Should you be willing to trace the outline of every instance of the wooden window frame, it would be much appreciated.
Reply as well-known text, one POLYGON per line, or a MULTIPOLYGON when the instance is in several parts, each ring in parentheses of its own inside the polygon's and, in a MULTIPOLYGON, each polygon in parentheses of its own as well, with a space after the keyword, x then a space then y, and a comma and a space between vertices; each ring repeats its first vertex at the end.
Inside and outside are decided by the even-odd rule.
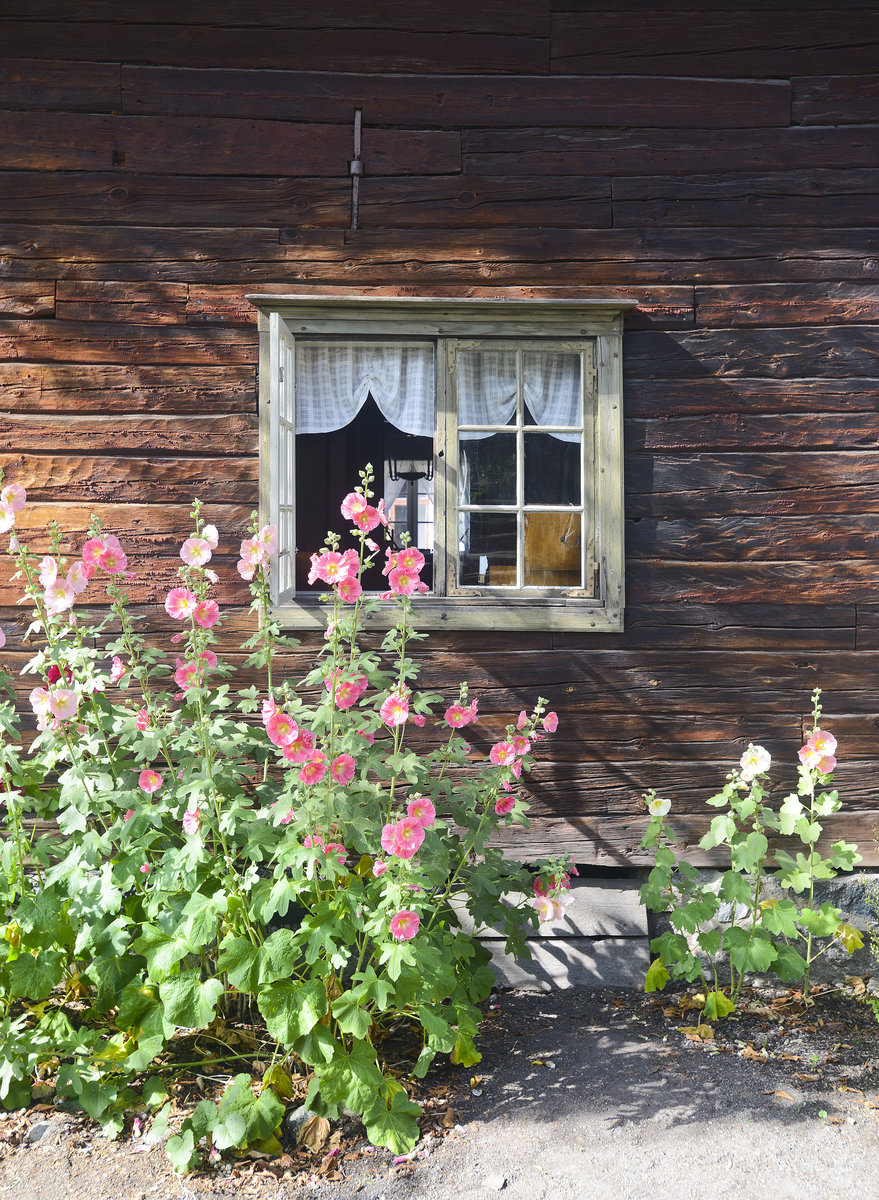
MULTIPOLYGON (((435 580, 439 591, 415 599, 421 629, 503 629, 617 632, 623 629, 624 601, 622 379, 622 328, 624 312, 635 303, 627 300, 464 300, 354 296, 250 295, 247 299, 259 309, 260 367, 260 520, 278 524, 282 553, 294 531, 295 345, 296 336, 365 339, 423 338, 436 344, 437 396, 435 528, 438 554, 435 580), (592 463, 591 480, 584 478, 594 510, 594 541, 589 550, 597 581, 591 596, 572 589, 461 589, 451 579, 457 563, 457 549, 447 553, 444 547, 457 546, 457 418, 450 359, 455 344, 487 341, 550 349, 591 343, 594 348, 591 400, 593 406, 592 439, 584 439, 584 461, 592 463)), ((296 629, 323 629, 326 609, 314 596, 294 593, 290 556, 282 554, 273 566, 271 583, 273 615, 284 626, 296 629)), ((388 624, 388 615, 380 611, 367 618, 375 628, 388 624)))

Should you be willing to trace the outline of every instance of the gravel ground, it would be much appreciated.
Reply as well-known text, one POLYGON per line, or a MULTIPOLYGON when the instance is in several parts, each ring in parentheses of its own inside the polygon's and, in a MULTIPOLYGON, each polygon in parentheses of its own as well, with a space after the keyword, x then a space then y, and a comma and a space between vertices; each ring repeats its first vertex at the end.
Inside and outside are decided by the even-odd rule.
POLYGON ((680 996, 646 997, 628 990, 573 988, 552 993, 502 992, 488 1009, 478 1044, 485 1058, 475 1069, 444 1068, 426 1080, 429 1116, 417 1155, 396 1166, 387 1151, 370 1151, 354 1121, 340 1127, 333 1142, 312 1156, 291 1149, 280 1161, 241 1161, 221 1170, 176 1179, 160 1147, 149 1148, 144 1137, 109 1143, 78 1117, 44 1108, 11 1115, 0 1124, 0 1200, 195 1200, 255 1197, 385 1200, 480 1200, 500 1192, 511 1200, 546 1200, 570 1193, 580 1200, 684 1200, 692 1195, 704 1200, 848 1200, 879 1193, 879 1027, 871 1011, 849 994, 827 991, 807 1010, 793 993, 749 993, 747 1010, 710 1030, 694 1031, 696 1017, 680 996))

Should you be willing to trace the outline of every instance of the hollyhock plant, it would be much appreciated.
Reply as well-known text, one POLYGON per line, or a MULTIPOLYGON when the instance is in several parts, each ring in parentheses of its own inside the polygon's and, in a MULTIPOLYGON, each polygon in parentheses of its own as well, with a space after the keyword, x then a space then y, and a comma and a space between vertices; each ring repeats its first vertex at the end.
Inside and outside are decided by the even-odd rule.
MULTIPOLYGON (((526 774, 547 704, 540 699, 521 728, 494 735, 516 752, 505 766, 474 756, 459 732, 477 720, 477 701, 462 684, 455 701, 423 688, 413 653, 425 557, 402 536, 385 561, 389 600, 364 589, 365 571, 378 574, 387 515, 367 470, 346 501, 345 531, 308 550, 326 614, 327 635, 297 649, 276 622, 271 587, 278 530, 254 514, 245 530, 236 570, 215 561, 225 532, 203 522, 200 502, 193 502, 191 530, 178 538, 177 578, 159 601, 173 628, 131 611, 124 587, 128 560, 116 536, 95 518, 72 568, 61 554, 66 534, 51 528, 45 554, 35 555, 17 537, 9 547, 34 612, 29 636, 32 717, 42 735, 0 750, 4 772, 4 925, 22 945, 0 974, 15 990, 0 1100, 26 1105, 47 1045, 58 1064, 51 1082, 66 1105, 84 1097, 112 1131, 123 1119, 122 1104, 177 1051, 170 1042, 204 1028, 230 1028, 243 1011, 257 1028, 254 1055, 264 1087, 255 1093, 246 1070, 229 1083, 226 1097, 205 1102, 166 1145, 180 1171, 197 1164, 203 1138, 220 1154, 229 1137, 218 1126, 220 1108, 243 1115, 246 1130, 235 1150, 261 1145, 284 1114, 268 1065, 300 1061, 309 1074, 309 1109, 332 1121, 344 1105, 361 1113, 368 1137, 400 1154, 416 1145, 420 1109, 402 1093, 386 1057, 386 1033, 403 1018, 420 1024, 422 1049, 413 1073, 421 1078, 436 1054, 452 1052, 461 1065, 479 1061, 473 1037, 492 982, 488 953, 471 932, 478 925, 502 926, 512 951, 523 951, 534 921, 529 871, 503 855, 492 839, 513 829, 528 802, 509 793, 514 770, 526 774), (230 593, 250 592, 256 628, 238 657, 226 642, 243 609, 230 593), (219 637, 220 609, 212 589, 219 581, 235 612, 219 637), (70 1023, 56 1006, 67 994, 82 1001, 70 1023), (47 610, 48 589, 58 587, 63 610, 47 610), (88 610, 76 602, 88 583, 88 610), (42 832, 55 821, 62 837, 42 832)), ((17 729, 17 714, 0 698, 0 738, 17 729)), ((25 498, 4 490, 11 521, 25 498)))

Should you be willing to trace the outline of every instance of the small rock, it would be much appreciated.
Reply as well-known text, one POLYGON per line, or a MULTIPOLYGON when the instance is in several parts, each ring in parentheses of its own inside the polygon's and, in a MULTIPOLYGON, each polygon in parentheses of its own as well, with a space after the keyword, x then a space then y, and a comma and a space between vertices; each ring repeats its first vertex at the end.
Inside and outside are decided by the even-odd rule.
POLYGON ((294 1142, 300 1130, 305 1123, 313 1115, 303 1103, 287 1114, 284 1124, 287 1135, 290 1140, 294 1142))
POLYGON ((497 1174, 493 1174, 485 1177, 482 1182, 482 1187, 488 1190, 503 1190, 507 1184, 507 1179, 503 1175, 497 1174))
POLYGON ((53 1127, 53 1122, 46 1120, 38 1121, 31 1125, 26 1134, 24 1140, 28 1144, 35 1144, 41 1140, 53 1127))

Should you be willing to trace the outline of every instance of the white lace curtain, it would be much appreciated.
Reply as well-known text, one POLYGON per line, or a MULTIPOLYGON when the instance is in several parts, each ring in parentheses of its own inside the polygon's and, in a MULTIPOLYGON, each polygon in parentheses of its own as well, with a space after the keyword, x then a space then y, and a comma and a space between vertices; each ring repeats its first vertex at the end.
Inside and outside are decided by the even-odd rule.
MULTIPOLYGON (((461 352, 458 357, 458 420, 460 425, 506 425, 515 414, 517 395, 517 356, 515 351, 481 350, 477 352, 461 352)), ((525 402, 535 423, 540 426, 579 426, 582 421, 580 355, 562 352, 524 352, 523 357, 523 382, 525 402)), ((460 440, 471 440, 489 437, 490 433, 462 430, 460 440)), ((565 442, 576 442, 580 435, 576 433, 553 432, 552 436, 565 442)))
POLYGON ((386 419, 396 428, 408 434, 433 438, 435 431, 435 375, 433 346, 396 346, 373 343, 320 343, 298 342, 296 353, 296 425, 298 434, 327 433, 349 425, 371 394, 386 419))

